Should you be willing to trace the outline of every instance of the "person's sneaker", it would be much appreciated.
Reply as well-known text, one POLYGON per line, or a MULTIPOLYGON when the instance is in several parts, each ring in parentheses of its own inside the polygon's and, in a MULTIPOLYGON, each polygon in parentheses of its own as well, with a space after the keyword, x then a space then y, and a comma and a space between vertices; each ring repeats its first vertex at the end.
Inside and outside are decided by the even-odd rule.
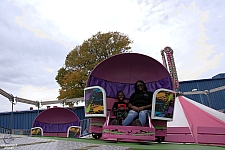
POLYGON ((142 126, 142 125, 139 119, 137 119, 134 121, 134 125, 137 126, 142 126))
POLYGON ((115 119, 113 120, 112 121, 112 125, 118 125, 118 121, 115 119))

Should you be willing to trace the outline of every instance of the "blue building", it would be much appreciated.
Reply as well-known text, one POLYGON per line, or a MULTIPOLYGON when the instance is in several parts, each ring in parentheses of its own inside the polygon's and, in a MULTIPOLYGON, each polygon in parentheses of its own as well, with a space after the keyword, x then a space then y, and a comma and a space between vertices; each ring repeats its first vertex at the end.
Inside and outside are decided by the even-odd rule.
MULTIPOLYGON (((209 79, 196 80, 186 81, 179 82, 180 86, 179 91, 184 92, 188 92, 203 91, 207 90, 209 91, 212 89, 220 87, 225 86, 225 73, 221 73, 209 79)), ((225 89, 223 90, 222 90, 214 92, 209 92, 207 96, 207 94, 187 95, 183 95, 186 97, 200 103, 210 107, 217 110, 224 110, 225 108, 225 89)))

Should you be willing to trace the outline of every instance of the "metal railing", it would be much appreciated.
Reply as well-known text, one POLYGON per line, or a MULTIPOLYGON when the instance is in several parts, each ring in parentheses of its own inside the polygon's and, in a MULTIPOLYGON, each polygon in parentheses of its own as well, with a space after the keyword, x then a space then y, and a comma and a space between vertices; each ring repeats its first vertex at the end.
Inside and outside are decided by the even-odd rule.
POLYGON ((19 135, 25 135, 30 136, 31 134, 31 129, 12 129, 12 134, 19 135))
POLYGON ((1 127, 0 128, 0 133, 3 134, 11 134, 11 130, 7 128, 1 127))

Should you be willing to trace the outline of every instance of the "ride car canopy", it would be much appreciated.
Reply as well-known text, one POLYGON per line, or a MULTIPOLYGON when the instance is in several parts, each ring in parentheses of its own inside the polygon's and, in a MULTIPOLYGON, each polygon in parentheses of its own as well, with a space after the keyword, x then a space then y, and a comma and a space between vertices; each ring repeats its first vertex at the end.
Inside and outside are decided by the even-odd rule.
POLYGON ((148 56, 140 54, 134 53, 125 53, 113 56, 103 61, 98 65, 94 68, 90 75, 87 83, 87 87, 94 86, 100 86, 104 88, 106 92, 106 96, 115 98, 118 91, 123 91, 126 98, 129 98, 134 91, 134 86, 135 82, 139 80, 143 80, 146 84, 148 90, 153 92, 159 88, 163 88, 172 90, 173 88, 171 78, 169 73, 165 67, 160 63, 156 60, 148 56))

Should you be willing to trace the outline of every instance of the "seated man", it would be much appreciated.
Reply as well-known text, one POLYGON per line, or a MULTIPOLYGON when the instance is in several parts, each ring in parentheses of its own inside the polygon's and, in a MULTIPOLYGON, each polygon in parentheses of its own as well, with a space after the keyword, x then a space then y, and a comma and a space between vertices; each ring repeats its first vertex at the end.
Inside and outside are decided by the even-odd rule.
POLYGON ((118 102, 115 102, 112 108, 113 112, 114 110, 114 114, 116 117, 117 118, 113 120, 112 123, 114 125, 122 125, 122 119, 126 118, 127 114, 128 107, 127 103, 124 102, 124 97, 125 97, 123 92, 121 91, 120 90, 117 94, 117 96, 118 102))
POLYGON ((140 80, 135 83, 135 91, 131 96, 129 100, 128 106, 131 110, 129 111, 128 115, 125 119, 123 123, 123 126, 127 126, 131 124, 136 117, 139 119, 135 120, 135 125, 138 126, 144 126, 146 122, 147 114, 148 113, 149 113, 152 106, 152 98, 154 93, 152 92, 148 92, 145 83, 142 81, 140 80))

